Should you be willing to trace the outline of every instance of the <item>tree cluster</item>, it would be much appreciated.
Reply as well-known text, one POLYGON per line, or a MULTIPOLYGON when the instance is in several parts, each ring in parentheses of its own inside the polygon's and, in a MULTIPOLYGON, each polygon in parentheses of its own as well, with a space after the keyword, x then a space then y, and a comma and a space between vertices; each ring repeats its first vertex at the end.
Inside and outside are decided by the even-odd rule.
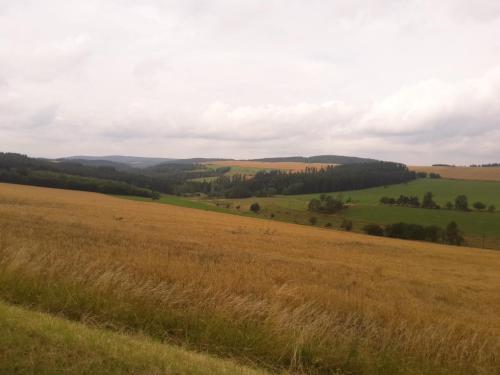
POLYGON ((396 200, 395 198, 383 197, 380 199, 380 203, 387 205, 396 205, 401 206, 418 208, 435 209, 439 209, 440 207, 433 199, 433 195, 431 192, 427 192, 424 196, 421 204, 419 198, 415 196, 410 196, 400 195, 396 200))
POLYGON ((308 205, 308 209, 313 212, 317 212, 321 213, 332 214, 337 212, 345 208, 343 201, 339 198, 335 198, 329 195, 321 194, 319 198, 320 199, 314 198, 310 201, 308 205))
POLYGON ((457 245, 461 245, 465 243, 463 235, 455 221, 451 221, 444 229, 438 226, 433 225, 425 226, 418 224, 400 222, 388 225, 385 228, 377 224, 371 224, 365 225, 363 229, 366 234, 377 236, 382 236, 394 238, 442 243, 457 245))

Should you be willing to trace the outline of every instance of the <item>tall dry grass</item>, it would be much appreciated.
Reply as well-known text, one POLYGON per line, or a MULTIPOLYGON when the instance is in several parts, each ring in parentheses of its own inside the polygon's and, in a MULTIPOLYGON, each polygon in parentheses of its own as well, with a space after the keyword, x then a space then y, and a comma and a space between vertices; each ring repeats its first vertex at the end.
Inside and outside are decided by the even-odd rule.
POLYGON ((500 335, 500 293, 500 252, 488 251, 385 239, 167 206, 120 200, 96 194, 0 184, 0 296, 10 301, 63 315, 70 318, 115 329, 138 330, 155 337, 271 368, 311 373, 393 374, 493 374, 499 371, 500 335))

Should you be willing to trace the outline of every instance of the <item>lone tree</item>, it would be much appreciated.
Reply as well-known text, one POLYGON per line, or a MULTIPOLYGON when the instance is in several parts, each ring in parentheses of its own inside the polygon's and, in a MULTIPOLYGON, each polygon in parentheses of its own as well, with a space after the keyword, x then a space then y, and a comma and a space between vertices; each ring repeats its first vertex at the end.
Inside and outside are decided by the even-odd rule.
POLYGON ((464 195, 460 195, 456 197, 455 202, 455 209, 458 210, 463 211, 467 211, 469 210, 468 205, 468 200, 466 196, 464 195))
POLYGON ((450 244, 459 246, 463 244, 464 243, 464 239, 462 235, 462 232, 460 231, 456 222, 452 221, 447 226, 445 232, 445 241, 450 244))
POLYGON ((476 210, 481 211, 485 209, 486 207, 487 206, 483 203, 479 201, 473 204, 473 206, 476 210))
POLYGON ((257 214, 260 210, 261 209, 259 204, 256 202, 252 204, 251 203, 250 210, 251 211, 257 214))

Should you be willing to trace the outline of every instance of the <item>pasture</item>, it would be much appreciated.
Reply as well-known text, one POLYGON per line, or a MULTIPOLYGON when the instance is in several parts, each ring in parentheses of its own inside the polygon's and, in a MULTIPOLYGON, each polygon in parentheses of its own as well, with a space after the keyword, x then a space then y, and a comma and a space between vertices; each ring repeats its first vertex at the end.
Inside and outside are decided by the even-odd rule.
POLYGON ((132 334, 139 332, 146 337, 235 360, 275 372, 323 374, 493 374, 500 368, 500 318, 499 314, 500 252, 379 238, 174 206, 121 199, 92 193, 0 184, 0 297, 7 303, 26 306, 83 323, 132 334))
MULTIPOLYGON (((251 203, 258 202, 262 209, 259 216, 268 218, 272 215, 273 219, 308 225, 310 216, 318 217, 318 226, 323 226, 329 222, 333 228, 339 228, 344 216, 353 221, 355 231, 362 232, 362 227, 369 223, 389 224, 401 221, 424 225, 436 225, 444 227, 451 221, 455 221, 464 232, 470 246, 500 249, 500 182, 488 181, 475 181, 440 179, 418 179, 409 183, 368 189, 349 191, 332 194, 346 200, 350 198, 352 202, 349 208, 334 215, 312 213, 308 211, 308 202, 313 198, 317 198, 320 194, 315 194, 251 198, 231 200, 215 200, 220 205, 214 208, 220 210, 225 207, 225 203, 230 203, 229 211, 247 213, 251 203), (381 205, 379 201, 381 197, 385 196, 397 198, 400 194, 418 196, 421 200, 426 192, 432 192, 437 203, 443 206, 448 202, 454 202, 455 197, 463 193, 468 197, 470 208, 475 201, 482 201, 488 205, 492 204, 496 206, 497 211, 493 213, 485 212, 462 212, 444 209, 436 210, 381 205)), ((213 201, 207 200, 205 204, 213 204, 213 201)))

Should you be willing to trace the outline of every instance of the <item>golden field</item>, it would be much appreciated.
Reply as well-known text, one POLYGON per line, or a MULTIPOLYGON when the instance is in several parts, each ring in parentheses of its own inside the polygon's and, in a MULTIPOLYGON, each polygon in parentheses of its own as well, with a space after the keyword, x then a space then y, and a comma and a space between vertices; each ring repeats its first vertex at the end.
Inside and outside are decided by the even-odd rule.
POLYGON ((296 373, 352 374, 496 374, 500 369, 500 252, 388 239, 158 204, 130 201, 92 193, 0 184, 0 298, 10 303, 18 304, 112 330, 139 332, 151 337, 274 371, 288 371, 296 373))
POLYGON ((500 167, 471 167, 459 166, 455 167, 441 166, 409 166, 410 170, 419 172, 436 173, 440 174, 443 178, 468 180, 491 181, 500 181, 500 167))
POLYGON ((257 161, 235 160, 228 161, 211 161, 204 164, 214 165, 222 167, 224 166, 244 168, 255 169, 273 169, 289 171, 297 172, 305 170, 305 168, 309 167, 314 168, 320 168, 325 167, 329 165, 333 165, 335 164, 317 163, 289 162, 263 162, 257 161))

